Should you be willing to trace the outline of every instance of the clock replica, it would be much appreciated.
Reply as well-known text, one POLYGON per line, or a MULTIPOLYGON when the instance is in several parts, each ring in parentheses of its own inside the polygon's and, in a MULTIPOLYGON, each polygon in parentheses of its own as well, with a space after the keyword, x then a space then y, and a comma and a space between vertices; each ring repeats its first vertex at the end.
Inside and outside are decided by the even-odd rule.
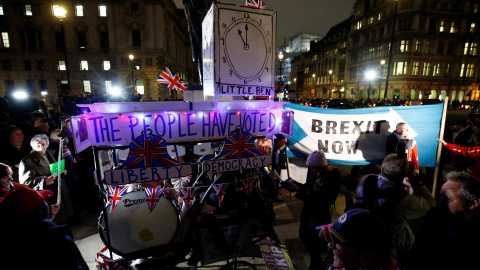
POLYGON ((273 98, 274 92, 274 66, 276 15, 276 11, 244 7, 238 7, 233 5, 213 3, 202 24, 203 40, 204 95, 209 96, 213 95, 218 96, 269 96, 273 98), (213 72, 207 70, 213 63, 213 72))

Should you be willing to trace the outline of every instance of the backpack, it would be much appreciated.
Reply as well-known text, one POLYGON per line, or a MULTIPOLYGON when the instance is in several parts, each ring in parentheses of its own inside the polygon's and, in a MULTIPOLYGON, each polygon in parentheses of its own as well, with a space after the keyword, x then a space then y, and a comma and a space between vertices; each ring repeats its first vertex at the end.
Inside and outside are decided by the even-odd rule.
POLYGON ((373 174, 369 174, 362 183, 362 180, 359 184, 357 188, 357 194, 356 201, 353 208, 360 208, 369 210, 375 213, 380 217, 386 214, 406 196, 408 192, 400 186, 396 186, 389 188, 381 190, 377 189, 378 176, 373 174), (378 199, 386 199, 386 201, 381 205, 378 204, 378 199))

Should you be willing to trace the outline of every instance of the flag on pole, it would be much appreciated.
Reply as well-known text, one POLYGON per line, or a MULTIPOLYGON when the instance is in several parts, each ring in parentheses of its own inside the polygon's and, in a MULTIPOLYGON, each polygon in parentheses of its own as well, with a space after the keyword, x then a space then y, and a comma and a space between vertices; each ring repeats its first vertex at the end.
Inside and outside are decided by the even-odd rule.
POLYGON ((188 82, 181 79, 180 78, 179 76, 172 72, 170 70, 168 67, 165 67, 165 70, 158 76, 157 81, 158 82, 167 87, 173 90, 184 93, 182 92, 188 89, 187 88, 188 82))
POLYGON ((121 199, 125 192, 127 191, 128 187, 129 186, 114 186, 108 185, 108 199, 111 205, 111 212, 113 211, 115 207, 121 199))
POLYGON ((70 157, 72 158, 72 162, 75 163, 77 162, 72 153, 68 147, 65 143, 66 142, 62 142, 62 159, 64 159, 66 157, 70 157))
POLYGON ((249 7, 257 8, 261 9, 265 9, 266 5, 265 7, 265 2, 264 2, 260 0, 246 0, 246 6, 249 7))
POLYGON ((97 251, 96 262, 100 265, 104 264, 107 270, 124 270, 124 267, 122 266, 114 260, 110 258, 107 254, 109 251, 107 247, 105 247, 98 252, 97 251))
POLYGON ((165 190, 164 188, 145 188, 146 201, 149 209, 151 213, 158 203, 165 190))

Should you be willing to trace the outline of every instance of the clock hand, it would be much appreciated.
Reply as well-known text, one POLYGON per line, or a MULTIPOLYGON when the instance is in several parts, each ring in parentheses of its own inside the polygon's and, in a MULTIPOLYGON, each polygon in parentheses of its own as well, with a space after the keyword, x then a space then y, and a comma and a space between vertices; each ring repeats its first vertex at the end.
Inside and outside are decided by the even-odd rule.
POLYGON ((248 24, 245 24, 245 32, 246 40, 245 44, 248 45, 248 24))
POLYGON ((243 43, 244 43, 245 46, 246 44, 246 43, 243 38, 242 33, 242 31, 238 29, 238 33, 241 38, 243 43))

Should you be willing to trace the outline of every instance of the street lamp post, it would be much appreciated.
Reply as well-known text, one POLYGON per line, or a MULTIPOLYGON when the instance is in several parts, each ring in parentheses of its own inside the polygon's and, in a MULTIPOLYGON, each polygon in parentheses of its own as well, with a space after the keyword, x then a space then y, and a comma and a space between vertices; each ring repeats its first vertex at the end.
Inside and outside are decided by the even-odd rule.
POLYGON ((376 76, 375 71, 371 70, 370 70, 368 71, 367 71, 365 75, 367 80, 369 81, 369 85, 367 94, 367 98, 370 99, 371 86, 372 82, 375 78, 376 76))
POLYGON ((279 82, 278 80, 279 87, 279 91, 280 97, 282 96, 282 92, 283 80, 282 71, 283 67, 282 65, 282 61, 284 57, 283 53, 284 52, 280 51, 278 56, 279 60, 279 82))
POLYGON ((392 26, 391 33, 390 47, 389 54, 388 66, 387 67, 386 82, 384 96, 385 103, 386 103, 389 80, 389 77, 390 73, 392 56, 393 50, 394 36, 396 21, 397 14, 398 0, 395 0, 394 11, 392 26))
POLYGON ((297 80, 298 79, 294 78, 294 88, 293 86, 294 94, 294 103, 296 103, 297 99, 297 86, 296 82, 297 80))
MULTIPOLYGON (((333 71, 331 70, 329 70, 329 88, 327 94, 327 99, 329 95, 330 92, 331 93, 331 89, 332 91, 331 87, 332 79, 332 75, 333 71)), ((330 94, 331 96, 331 98, 333 98, 333 94, 331 94, 330 94)))
POLYGON ((64 27, 63 20, 66 16, 67 11, 64 8, 60 7, 56 7, 54 10, 54 16, 58 18, 60 21, 62 31, 64 46, 64 51, 65 67, 67 75, 67 81, 69 88, 70 86, 70 80, 68 63, 67 54, 67 49, 66 42, 65 31, 64 27))
POLYGON ((129 58, 131 62, 131 78, 132 94, 136 93, 135 92, 134 81, 134 66, 133 59, 134 61, 134 56, 135 55, 131 54, 130 53, 129 58))
MULTIPOLYGON (((315 78, 316 74, 314 74, 316 73, 312 74, 313 82, 312 81, 313 89, 316 89, 315 88, 315 78)), ((317 91, 314 90, 313 97, 314 99, 315 97, 315 92, 317 91)))

